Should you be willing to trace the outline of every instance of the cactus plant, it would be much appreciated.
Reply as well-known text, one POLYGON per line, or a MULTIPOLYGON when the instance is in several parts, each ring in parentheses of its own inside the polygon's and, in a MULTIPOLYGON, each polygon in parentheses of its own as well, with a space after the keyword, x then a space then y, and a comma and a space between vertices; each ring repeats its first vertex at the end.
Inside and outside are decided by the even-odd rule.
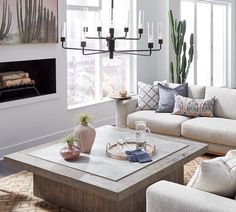
POLYGON ((184 41, 186 30, 186 22, 185 20, 181 21, 179 21, 176 19, 174 20, 172 11, 170 9, 169 15, 171 30, 171 38, 175 55, 175 64, 176 66, 174 70, 174 64, 172 61, 170 64, 170 76, 171 82, 176 83, 185 83, 189 72, 190 66, 193 60, 194 50, 194 37, 193 33, 191 33, 190 38, 190 46, 188 52, 188 61, 187 58, 186 53, 187 49, 187 45, 185 41, 184 41))
POLYGON ((2 20, 0 30, 0 41, 3 41, 6 37, 7 39, 7 36, 10 30, 12 19, 12 13, 10 9, 10 5, 9 7, 7 0, 3 0, 2 15, 2 20))
POLYGON ((21 43, 44 42, 56 42, 57 40, 57 35, 56 16, 45 7, 43 5, 43 0, 26 0, 24 1, 24 5, 22 4, 22 0, 18 0, 16 1, 17 11, 17 18, 19 35, 20 41, 21 43), (23 15, 23 10, 24 12, 24 18, 23 15), (51 12, 51 17, 50 15, 51 12))
POLYGON ((24 11, 25 15, 23 20, 23 7, 22 0, 20 0, 20 3, 18 0, 16 1, 17 11, 17 17, 18 29, 20 41, 22 43, 30 43, 38 39, 41 28, 42 22, 43 0, 39 0, 38 4, 36 0, 25 0, 24 7, 24 11))
POLYGON ((57 32, 56 17, 53 12, 53 11, 50 12, 45 6, 44 8, 43 17, 43 21, 41 37, 42 42, 57 42, 57 32))

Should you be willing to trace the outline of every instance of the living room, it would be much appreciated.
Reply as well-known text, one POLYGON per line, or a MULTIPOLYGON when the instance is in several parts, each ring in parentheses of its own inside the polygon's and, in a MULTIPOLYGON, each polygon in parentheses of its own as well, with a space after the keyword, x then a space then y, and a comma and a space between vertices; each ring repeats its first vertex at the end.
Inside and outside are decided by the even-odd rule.
MULTIPOLYGON (((194 52, 189 74, 186 82, 190 85, 197 85, 230 88, 230 92, 219 94, 225 96, 232 93, 232 100, 235 96, 233 88, 236 88, 236 78, 234 57, 236 48, 235 35, 235 14, 236 6, 233 0, 204 1, 178 0, 151 0, 147 1, 137 0, 114 0, 114 28, 119 31, 119 36, 123 36, 123 27, 129 27, 128 37, 137 38, 141 23, 143 30, 142 38, 136 41, 120 40, 116 42, 117 48, 122 50, 133 49, 145 49, 149 53, 148 44, 153 27, 154 49, 158 49, 160 45, 159 40, 163 40, 160 51, 153 51, 151 56, 139 56, 114 53, 114 58, 110 59, 108 54, 90 55, 82 55, 82 50, 63 50, 60 37, 65 35, 66 42, 64 47, 80 48, 83 35, 82 24, 86 23, 89 30, 87 36, 97 36, 97 27, 101 24, 103 37, 109 34, 111 6, 111 1, 99 0, 90 1, 82 0, 53 1, 49 0, 44 0, 42 4, 52 10, 57 22, 56 32, 58 40, 54 41, 26 42, 12 40, 8 37, 0 41, 0 72, 19 71, 25 67, 41 67, 42 71, 52 69, 53 75, 35 76, 33 72, 29 74, 36 83, 36 89, 39 84, 37 79, 43 78, 38 89, 40 94, 29 98, 25 97, 19 99, 17 94, 11 100, 1 98, 8 93, 0 93, 1 122, 0 158, 13 153, 61 139, 72 133, 76 126, 75 119, 80 113, 90 114, 93 118, 92 125, 97 129, 109 125, 124 127, 123 123, 127 124, 127 115, 124 119, 125 109, 117 110, 122 107, 138 93, 138 81, 143 82, 152 86, 154 81, 171 83, 170 62, 176 59, 172 44, 170 19, 169 15, 171 10, 175 19, 179 20, 186 19, 186 26, 187 58, 189 58, 189 44, 190 34, 194 32, 194 52), (113 94, 122 90, 127 90, 127 99, 121 100, 114 98, 113 94), (218 37, 213 34, 220 34, 218 37), (20 68, 16 69, 17 64, 20 68), (200 26, 205 22, 204 26, 200 26)), ((18 7, 15 0, 0 0, 0 25, 3 21, 5 8, 6 20, 12 19, 11 23, 15 26, 9 32, 20 30, 19 17, 24 21, 25 12, 21 13, 28 1, 17 1, 18 7), (14 5, 10 10, 6 5, 14 5)), ((183 158, 183 152, 179 152, 178 162, 172 164, 168 169, 174 168, 177 163, 183 168, 184 164, 206 152, 208 142, 194 146, 196 152, 191 152, 189 145, 187 157, 183 158)), ((106 41, 86 39, 87 48, 100 49, 107 49, 106 41)), ((209 153, 216 153, 215 157, 224 155, 235 146, 231 144, 226 147, 214 144, 218 147, 209 153)), ((0 176, 9 177, 12 170, 5 163, 1 161, 0 170, 0 176)), ((152 134, 163 136, 166 129, 159 132, 160 127, 156 130, 149 126, 152 134)), ((34 164, 28 165, 24 164, 23 169, 34 172, 34 164)), ((20 204, 12 206, 8 211, 20 211, 20 204)), ((217 134, 218 138, 228 140, 227 134, 217 134)), ((40 0, 30 1, 32 5, 36 4, 39 8, 40 0)), ((225 206, 232 207, 232 212, 236 207, 226 201, 225 206)), ((113 197, 118 199, 127 194, 123 186, 124 194, 113 197)), ((0 206, 0 210, 7 211, 5 203, 0 206)), ((34 205, 34 211, 40 210, 40 205, 34 205)), ((66 176, 57 175, 59 179, 67 180, 66 176)), ((234 136, 236 130, 234 126, 230 135, 234 136)), ((103 187, 104 194, 109 196, 109 192, 103 187)), ((103 209, 109 211, 120 211, 120 209, 103 209)), ((41 175, 52 176, 45 171, 41 175)), ((39 197, 42 190, 34 193, 39 197)), ((226 116, 235 117, 226 111, 226 116)), ((217 98, 217 91, 211 94, 217 98)), ((187 138, 194 141, 203 139, 187 138)), ((224 102, 230 101, 230 97, 222 101, 224 102)), ((104 144, 103 149, 106 154, 106 145, 104 144)), ((232 106, 229 110, 234 110, 236 106, 232 106)), ((200 162, 194 166, 194 172, 200 162)), ((208 154, 207 159, 214 157, 208 154)), ((215 211, 208 208, 204 211, 215 211)), ((98 129, 96 137, 101 133, 98 129)), ((154 212, 158 210, 152 205, 154 212)), ((74 174, 68 168, 68 173, 74 174)), ((0 198, 6 195, 0 193, 0 198)), ((195 131, 191 127, 189 131, 195 131)), ((170 133, 169 136, 177 136, 170 133)), ((173 154, 173 160, 177 156, 173 154)), ((55 169, 51 165, 49 169, 55 169)), ((40 177, 37 181, 43 181, 40 177)), ((90 208, 89 211, 97 211, 90 208)), ((110 142, 115 144, 116 140, 110 142)), ((158 175, 159 179, 164 179, 158 175)), ((105 181, 101 184, 109 183, 105 181)), ((144 119, 139 117, 140 121, 144 119)))

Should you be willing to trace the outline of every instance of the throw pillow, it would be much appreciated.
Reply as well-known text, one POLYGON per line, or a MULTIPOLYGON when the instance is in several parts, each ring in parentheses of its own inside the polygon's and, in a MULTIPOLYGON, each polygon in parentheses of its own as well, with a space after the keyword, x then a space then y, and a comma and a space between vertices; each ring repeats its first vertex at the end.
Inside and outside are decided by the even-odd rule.
POLYGON ((202 99, 194 99, 185 97, 178 95, 175 98, 175 104, 174 109, 172 114, 179 115, 183 115, 193 117, 201 116, 204 117, 213 117, 213 112, 214 98, 202 99))
POLYGON ((197 189, 223 196, 231 198, 233 198, 236 192, 236 157, 219 157, 209 160, 203 161, 199 166, 190 181, 187 186, 197 189))
MULTIPOLYGON (((159 91, 158 86, 157 84, 151 85, 142 82, 138 82, 138 105, 137 110, 156 110, 157 108, 158 103, 159 99, 159 91)), ((161 84, 163 83, 161 82, 160 82, 161 84)))
POLYGON ((234 150, 230 150, 226 153, 225 157, 236 157, 236 149, 232 149, 234 150))
POLYGON ((159 100, 158 107, 156 111, 156 112, 167 113, 173 112, 175 101, 175 97, 176 95, 187 96, 188 87, 188 83, 185 83, 178 86, 174 88, 170 88, 159 83, 159 100))

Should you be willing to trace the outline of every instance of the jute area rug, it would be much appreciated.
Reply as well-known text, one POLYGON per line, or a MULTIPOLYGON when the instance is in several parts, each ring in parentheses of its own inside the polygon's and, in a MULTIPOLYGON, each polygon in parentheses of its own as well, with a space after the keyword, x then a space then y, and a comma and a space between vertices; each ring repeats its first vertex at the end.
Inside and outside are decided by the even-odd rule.
MULTIPOLYGON (((58 212, 68 212, 71 211, 56 205, 43 200, 34 196, 33 195, 33 190, 32 173, 25 171, 23 171, 0 179, 0 212, 43 212, 47 211, 58 212)), ((185 170, 184 177, 184 181, 186 185, 193 174, 201 161, 214 157, 210 155, 203 155, 205 156, 199 157, 185 165, 184 170, 185 170)))

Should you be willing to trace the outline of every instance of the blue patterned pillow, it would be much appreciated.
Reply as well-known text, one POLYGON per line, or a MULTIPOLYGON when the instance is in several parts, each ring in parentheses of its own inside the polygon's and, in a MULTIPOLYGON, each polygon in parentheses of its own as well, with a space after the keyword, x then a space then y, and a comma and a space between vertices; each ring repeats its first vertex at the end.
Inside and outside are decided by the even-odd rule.
POLYGON ((165 113, 169 113, 173 112, 174 107, 175 103, 175 96, 180 95, 186 97, 187 95, 188 87, 188 83, 185 83, 178 86, 174 88, 171 88, 167 86, 165 86, 159 83, 158 85, 159 87, 159 100, 158 107, 156 111, 156 112, 165 113))

